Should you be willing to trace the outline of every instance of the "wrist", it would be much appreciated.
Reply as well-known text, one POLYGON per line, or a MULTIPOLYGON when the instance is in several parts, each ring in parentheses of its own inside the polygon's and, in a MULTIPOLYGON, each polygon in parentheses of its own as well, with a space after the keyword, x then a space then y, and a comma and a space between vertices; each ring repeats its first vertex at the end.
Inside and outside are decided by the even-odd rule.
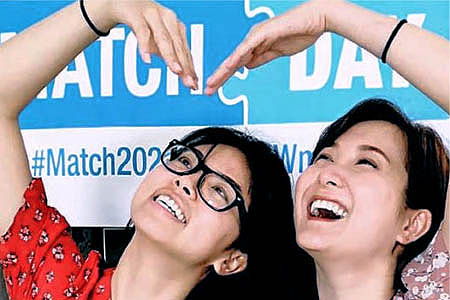
POLYGON ((87 14, 90 20, 97 29, 101 31, 106 33, 112 28, 117 25, 118 22, 114 20, 111 7, 113 1, 109 0, 84 0, 84 6, 87 14))
POLYGON ((315 3, 323 21, 325 25, 324 32, 333 32, 337 33, 337 30, 339 30, 339 13, 341 13, 348 9, 348 3, 343 0, 312 0, 316 2, 315 3))

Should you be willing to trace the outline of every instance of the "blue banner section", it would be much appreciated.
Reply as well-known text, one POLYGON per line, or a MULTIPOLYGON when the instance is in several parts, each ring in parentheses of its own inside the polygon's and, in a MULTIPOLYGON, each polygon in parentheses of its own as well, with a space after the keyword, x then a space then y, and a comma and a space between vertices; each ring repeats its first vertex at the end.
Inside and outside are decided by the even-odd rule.
MULTIPOLYGON (((175 11, 180 19, 186 24, 192 52, 201 87, 199 91, 190 91, 155 57, 150 65, 144 63, 137 53, 137 44, 133 34, 124 25, 113 29, 108 37, 99 39, 83 52, 41 92, 35 101, 21 114, 20 124, 23 129, 46 128, 120 126, 162 126, 255 124, 332 121, 359 100, 369 97, 383 97, 395 101, 414 119, 446 119, 447 115, 416 89, 376 58, 349 41, 326 33, 313 48, 289 58, 283 58, 255 70, 243 70, 232 78, 215 96, 208 97, 203 94, 206 79, 233 50, 245 36, 251 26, 272 16, 280 14, 299 3, 298 1, 255 1, 251 0, 225 1, 176 1, 160 2, 175 11)), ((409 22, 449 38, 449 1, 361 1, 356 4, 399 18, 407 18, 409 22)), ((0 43, 5 41, 32 24, 70 3, 65 1, 0 1, 0 43)))

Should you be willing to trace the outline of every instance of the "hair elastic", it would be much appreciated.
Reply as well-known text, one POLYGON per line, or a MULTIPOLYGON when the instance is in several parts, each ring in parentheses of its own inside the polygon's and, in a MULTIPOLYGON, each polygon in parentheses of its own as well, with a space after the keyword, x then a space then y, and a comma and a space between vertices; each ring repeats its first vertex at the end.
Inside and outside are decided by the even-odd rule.
POLYGON ((401 19, 394 29, 391 34, 388 40, 387 41, 382 53, 381 57, 381 61, 384 63, 386 63, 386 59, 387 53, 390 47, 392 42, 400 29, 407 21, 406 19, 401 19))
POLYGON ((88 16, 84 4, 84 0, 79 0, 80 6, 81 11, 84 18, 86 22, 92 30, 93 31, 99 36, 105 36, 109 35, 110 31, 106 32, 106 33, 99 30, 93 23, 88 16))

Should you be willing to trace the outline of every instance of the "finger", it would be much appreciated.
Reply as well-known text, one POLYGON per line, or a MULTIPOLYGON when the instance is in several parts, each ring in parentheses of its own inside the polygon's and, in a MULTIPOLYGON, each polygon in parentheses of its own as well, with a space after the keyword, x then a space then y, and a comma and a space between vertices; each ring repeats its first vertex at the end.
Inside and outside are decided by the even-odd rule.
POLYGON ((272 46, 272 41, 267 38, 263 41, 256 47, 255 48, 253 52, 254 52, 254 55, 259 55, 269 50, 272 46))
POLYGON ((235 67, 239 65, 239 68, 244 65, 243 60, 250 54, 254 54, 254 50, 261 46, 264 42, 264 38, 259 30, 253 28, 249 33, 242 43, 237 47, 233 53, 229 58, 228 63, 230 67, 235 67))
POLYGON ((235 52, 224 61, 214 73, 207 81, 207 87, 205 91, 206 94, 211 95, 221 86, 240 68, 252 60, 253 54, 252 52, 242 53, 244 54, 240 55, 235 52), (235 56, 238 55, 238 58, 235 56))
POLYGON ((248 62, 245 66, 249 69, 253 69, 258 67, 271 61, 280 56, 281 56, 280 53, 273 51, 268 51, 259 55, 255 55, 252 59, 252 60, 248 62))
POLYGON ((188 42, 187 39, 186 27, 183 23, 179 22, 178 27, 179 25, 179 30, 183 41, 184 47, 187 51, 188 57, 188 66, 189 74, 193 79, 195 83, 196 88, 194 89, 198 89, 198 77, 195 71, 195 69, 192 54, 189 48, 188 42))
POLYGON ((179 23, 175 14, 173 11, 166 9, 163 11, 163 15, 162 19, 172 39, 172 43, 179 62, 183 71, 183 72, 179 74, 182 80, 184 85, 191 88, 195 87, 194 79, 190 76, 189 71, 189 60, 190 58, 189 53, 189 49, 185 47, 179 28, 179 23))
POLYGON ((141 55, 142 60, 147 63, 151 63, 151 55, 152 51, 154 54, 155 50, 156 49, 152 49, 151 44, 152 37, 152 33, 150 29, 145 22, 139 22, 137 21, 129 26, 132 28, 138 42, 140 55, 141 55))
POLYGON ((183 70, 176 54, 171 36, 161 18, 160 14, 152 10, 149 14, 145 14, 145 18, 151 29, 153 33, 153 38, 159 51, 160 55, 173 73, 178 74, 182 73, 183 70))
POLYGON ((249 35, 221 65, 215 72, 207 81, 207 90, 212 93, 227 80, 240 68, 245 65, 252 60, 254 49, 262 43, 263 39, 260 38, 258 33, 252 30, 249 35))
POLYGON ((207 86, 205 90, 205 94, 211 95, 234 74, 237 69, 233 68, 229 68, 227 64, 223 63, 222 64, 207 81, 207 86))
POLYGON ((237 63, 241 60, 235 58, 236 53, 233 53, 233 54, 223 61, 223 62, 216 70, 213 75, 208 78, 207 82, 207 86, 212 88, 216 88, 223 84, 230 77, 240 68, 240 65, 237 63), (235 63, 232 62, 234 61, 235 63))

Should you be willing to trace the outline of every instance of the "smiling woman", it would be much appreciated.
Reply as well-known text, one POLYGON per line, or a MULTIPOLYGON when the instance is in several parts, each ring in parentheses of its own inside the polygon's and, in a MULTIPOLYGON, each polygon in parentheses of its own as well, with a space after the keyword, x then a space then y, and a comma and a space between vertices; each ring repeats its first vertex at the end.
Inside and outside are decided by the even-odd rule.
MULTIPOLYGON (((315 148, 312 165, 298 180, 295 198, 295 219, 298 244, 314 258, 317 272, 317 282, 320 299, 327 300, 448 299, 450 295, 448 224, 450 191, 448 193, 449 161, 448 153, 438 135, 428 127, 412 123, 389 101, 373 99, 361 103, 325 129, 315 148)), ((314 43, 327 31, 341 35, 377 56, 433 100, 448 113, 450 89, 449 44, 445 39, 406 22, 376 13, 342 0, 314 0, 305 3, 283 14, 254 26, 245 39, 208 80, 207 94, 211 94, 241 67, 255 68, 283 55, 291 55, 303 51, 314 43)))
MULTIPOLYGON (((408 292, 402 282, 402 271, 408 262, 421 253, 429 246, 439 229, 444 216, 446 191, 448 182, 449 162, 445 147, 437 134, 428 127, 411 123, 392 103, 379 99, 371 99, 361 103, 331 125, 322 134, 313 153, 313 164, 299 179, 296 189, 296 204, 295 214, 298 244, 315 258, 320 278, 323 282, 342 276, 337 274, 345 268, 345 274, 363 272, 366 277, 373 278, 380 277, 380 271, 389 275, 385 277, 387 286, 392 281, 398 297, 407 291, 406 297, 415 298, 412 294, 414 282, 408 281, 408 292), (325 203, 322 210, 329 211, 330 202, 345 212, 345 218, 329 218, 330 212, 315 216, 313 209, 319 201, 325 203)), ((446 286, 447 275, 435 277, 435 294, 447 293, 446 286)), ((437 268, 436 273, 448 264, 448 256, 443 252, 447 262, 437 268)), ((442 243, 443 236, 439 234, 437 244, 442 243)))

